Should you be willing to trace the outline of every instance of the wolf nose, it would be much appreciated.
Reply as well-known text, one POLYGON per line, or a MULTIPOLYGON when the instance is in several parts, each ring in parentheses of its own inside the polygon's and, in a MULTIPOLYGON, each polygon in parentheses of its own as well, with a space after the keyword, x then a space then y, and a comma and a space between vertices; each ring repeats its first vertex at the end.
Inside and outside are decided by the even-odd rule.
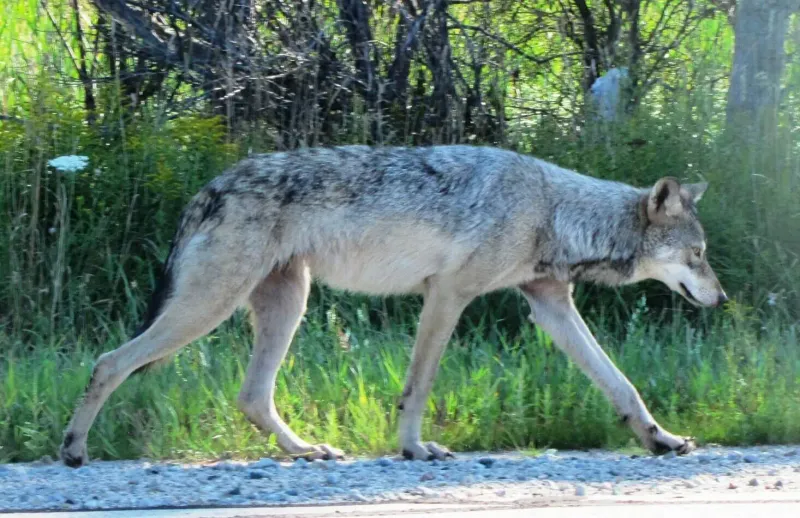
POLYGON ((725 293, 721 292, 718 296, 717 306, 720 306, 727 302, 729 299, 725 293))

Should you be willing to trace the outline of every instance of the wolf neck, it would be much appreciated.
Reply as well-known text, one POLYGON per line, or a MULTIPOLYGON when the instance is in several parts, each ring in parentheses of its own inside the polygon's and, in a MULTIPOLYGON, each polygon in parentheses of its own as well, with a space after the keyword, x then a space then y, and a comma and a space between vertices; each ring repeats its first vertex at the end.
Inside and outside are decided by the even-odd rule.
POLYGON ((572 282, 585 281, 614 285, 624 284, 633 277, 647 222, 643 204, 644 194, 638 189, 617 184, 612 192, 599 192, 597 197, 585 197, 561 204, 554 215, 553 232, 557 244, 555 248, 557 256, 553 262, 559 266, 559 274, 572 282))

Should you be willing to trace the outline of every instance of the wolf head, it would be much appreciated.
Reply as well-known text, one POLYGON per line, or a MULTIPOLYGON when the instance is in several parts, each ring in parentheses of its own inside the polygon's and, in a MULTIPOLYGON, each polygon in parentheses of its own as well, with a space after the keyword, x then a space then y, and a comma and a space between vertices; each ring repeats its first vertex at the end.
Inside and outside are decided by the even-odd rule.
POLYGON ((704 231, 697 217, 696 202, 700 200, 707 187, 706 183, 680 185, 676 178, 667 177, 659 180, 643 200, 649 224, 646 228, 643 243, 642 258, 637 269, 636 276, 643 279, 648 278, 659 280, 683 296, 693 305, 715 307, 729 300, 706 258, 706 245, 704 231))

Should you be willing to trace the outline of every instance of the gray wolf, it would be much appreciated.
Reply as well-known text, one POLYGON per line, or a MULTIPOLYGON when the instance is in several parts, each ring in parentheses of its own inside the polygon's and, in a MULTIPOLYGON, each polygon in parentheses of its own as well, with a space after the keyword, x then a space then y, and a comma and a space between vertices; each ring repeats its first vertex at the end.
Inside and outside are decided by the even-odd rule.
POLYGON ((410 459, 446 458, 451 453, 444 447, 421 439, 423 412, 442 354, 463 309, 475 296, 503 288, 517 288, 531 305, 531 318, 597 384, 644 445, 654 452, 693 450, 694 441, 671 434, 655 421, 635 388, 604 353, 577 312, 571 296, 573 283, 586 281, 618 286, 650 278, 662 281, 695 305, 716 306, 728 300, 706 258, 706 239, 695 208, 707 184, 682 184, 668 176, 647 189, 585 176, 532 157, 490 147, 444 146, 417 148, 346 146, 257 155, 243 160, 205 186, 186 206, 164 267, 164 278, 140 333, 119 348, 99 356, 85 394, 65 432, 60 456, 70 467, 87 463, 86 438, 92 423, 105 400, 131 373, 166 357, 215 328, 241 306, 250 306, 257 337, 238 401, 239 407, 259 429, 276 434, 279 446, 289 454, 314 458, 338 458, 342 452, 326 444, 312 445, 296 435, 281 418, 273 399, 277 372, 303 314, 312 277, 337 288, 376 294, 419 293, 424 301, 404 390, 400 397, 399 439, 403 454, 410 459))

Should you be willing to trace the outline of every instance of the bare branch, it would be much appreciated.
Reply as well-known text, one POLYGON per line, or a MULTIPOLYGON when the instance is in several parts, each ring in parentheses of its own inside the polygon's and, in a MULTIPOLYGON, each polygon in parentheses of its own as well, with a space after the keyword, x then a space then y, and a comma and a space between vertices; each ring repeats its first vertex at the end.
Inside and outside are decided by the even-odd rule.
POLYGON ((448 14, 448 18, 454 23, 456 28, 463 30, 475 31, 502 45, 527 60, 537 64, 545 64, 553 60, 558 58, 558 56, 543 58, 530 55, 516 45, 498 36, 491 33, 482 27, 465 24, 461 22, 450 14, 448 14))

